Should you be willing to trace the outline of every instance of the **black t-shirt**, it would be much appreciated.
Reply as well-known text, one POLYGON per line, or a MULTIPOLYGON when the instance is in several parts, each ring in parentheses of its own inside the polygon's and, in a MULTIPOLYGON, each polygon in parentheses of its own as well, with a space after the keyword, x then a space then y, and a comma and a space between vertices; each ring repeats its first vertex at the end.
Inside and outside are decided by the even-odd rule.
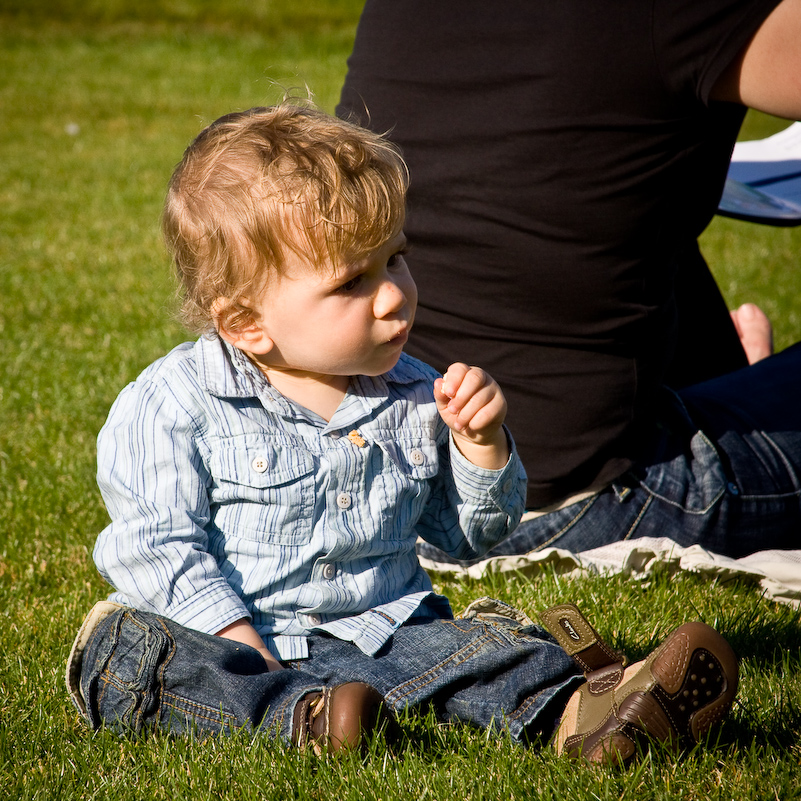
POLYGON ((688 251, 715 211, 744 108, 709 101, 713 85, 779 0, 556 0, 481 0, 447 4, 423 0, 367 0, 337 114, 354 117, 399 142, 412 172, 407 230, 411 246, 408 260, 419 288, 420 302, 409 352, 442 370, 455 359, 485 367, 504 389, 509 405, 508 421, 529 475, 528 507, 539 507, 620 476, 635 460, 650 407, 672 355, 676 331, 673 283, 681 250, 688 251))

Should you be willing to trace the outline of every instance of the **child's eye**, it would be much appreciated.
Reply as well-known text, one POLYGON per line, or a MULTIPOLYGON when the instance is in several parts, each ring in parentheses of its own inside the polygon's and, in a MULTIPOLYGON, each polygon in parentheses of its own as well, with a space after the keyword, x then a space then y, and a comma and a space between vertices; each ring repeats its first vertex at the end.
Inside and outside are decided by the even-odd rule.
POLYGON ((387 265, 390 268, 394 268, 398 267, 403 260, 405 256, 408 252, 408 248, 402 248, 402 249, 393 254, 388 260, 387 265))
POLYGON ((359 275, 352 278, 343 284, 338 287, 338 291, 346 293, 351 292, 357 288, 360 284, 363 276, 359 275))

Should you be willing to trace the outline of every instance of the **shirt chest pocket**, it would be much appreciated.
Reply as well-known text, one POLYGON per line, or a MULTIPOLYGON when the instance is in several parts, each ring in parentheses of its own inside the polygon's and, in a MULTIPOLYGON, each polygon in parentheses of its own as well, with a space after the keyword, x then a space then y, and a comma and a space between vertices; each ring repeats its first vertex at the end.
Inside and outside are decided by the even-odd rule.
POLYGON ((389 440, 377 442, 395 471, 399 472, 405 479, 413 481, 426 481, 437 475, 439 468, 439 459, 436 443, 432 438, 420 437, 396 438, 389 440))
POLYGON ((308 452, 289 443, 271 441, 258 437, 243 437, 218 442, 213 446, 210 463, 214 483, 211 493, 213 524, 228 537, 237 537, 273 544, 301 544, 311 538, 314 503, 314 459, 308 452))
POLYGON ((427 437, 398 438, 397 436, 377 443, 381 449, 384 466, 373 485, 371 496, 372 515, 381 517, 380 533, 383 539, 401 539, 410 535, 416 522, 420 518, 433 490, 433 482, 440 470, 438 449, 435 441, 427 437))

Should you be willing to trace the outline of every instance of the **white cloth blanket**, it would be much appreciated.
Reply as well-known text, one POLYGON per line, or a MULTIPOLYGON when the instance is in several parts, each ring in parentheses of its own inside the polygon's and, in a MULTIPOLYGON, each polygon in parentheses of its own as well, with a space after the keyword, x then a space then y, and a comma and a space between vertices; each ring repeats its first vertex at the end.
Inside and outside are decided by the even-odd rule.
POLYGON ((746 557, 735 559, 710 552, 697 545, 685 548, 666 538, 639 538, 616 543, 576 554, 556 547, 521 555, 494 557, 466 567, 420 558, 425 570, 480 578, 488 574, 514 571, 533 576, 545 570, 552 570, 565 575, 626 573, 638 578, 645 578, 656 566, 673 572, 684 570, 725 579, 742 578, 760 585, 766 597, 799 608, 801 604, 801 550, 786 551, 774 550, 757 552, 746 557))

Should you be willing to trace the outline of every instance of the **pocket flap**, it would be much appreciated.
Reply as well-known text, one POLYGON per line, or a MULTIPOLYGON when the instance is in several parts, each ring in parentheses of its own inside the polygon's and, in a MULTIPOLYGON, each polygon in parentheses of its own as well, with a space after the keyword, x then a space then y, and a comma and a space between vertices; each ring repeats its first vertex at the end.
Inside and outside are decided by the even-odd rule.
POLYGON ((437 446, 435 441, 426 437, 401 437, 376 442, 403 474, 417 480, 426 480, 435 476, 439 469, 439 458, 437 446))
POLYGON ((210 464, 212 474, 220 480, 257 488, 277 486, 291 483, 311 473, 314 469, 314 461, 312 455, 304 449, 296 448, 285 442, 277 442, 264 437, 240 437, 218 442, 213 448, 210 464))

